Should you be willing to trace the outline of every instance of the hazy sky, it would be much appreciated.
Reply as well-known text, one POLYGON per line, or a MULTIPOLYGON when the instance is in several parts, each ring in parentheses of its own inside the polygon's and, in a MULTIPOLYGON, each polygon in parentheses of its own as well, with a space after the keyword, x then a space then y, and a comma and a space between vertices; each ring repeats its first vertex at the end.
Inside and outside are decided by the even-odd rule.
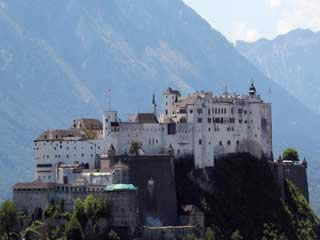
POLYGON ((307 28, 316 31, 320 31, 320 0, 185 0, 183 1, 195 10, 210 23, 212 27, 216 29, 226 36, 230 41, 234 42, 239 39, 249 41, 253 41, 262 37, 270 39, 280 34, 286 33, 291 30, 298 28, 307 28))

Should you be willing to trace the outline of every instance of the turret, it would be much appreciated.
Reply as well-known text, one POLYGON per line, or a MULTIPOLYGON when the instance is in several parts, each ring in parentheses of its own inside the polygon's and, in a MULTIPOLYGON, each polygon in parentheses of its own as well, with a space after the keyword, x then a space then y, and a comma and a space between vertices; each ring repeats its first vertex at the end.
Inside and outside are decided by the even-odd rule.
POLYGON ((253 82, 252 82, 249 89, 248 94, 249 92, 249 96, 255 96, 256 94, 256 89, 253 82))

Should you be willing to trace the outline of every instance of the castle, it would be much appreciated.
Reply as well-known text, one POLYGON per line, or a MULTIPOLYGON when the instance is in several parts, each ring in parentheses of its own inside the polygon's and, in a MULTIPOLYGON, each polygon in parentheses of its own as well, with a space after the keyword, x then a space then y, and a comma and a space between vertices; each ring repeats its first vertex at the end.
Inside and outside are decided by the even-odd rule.
MULTIPOLYGON (((204 215, 195 206, 177 206, 174 159, 193 159, 194 167, 200 171, 204 169, 211 169, 219 158, 230 153, 249 153, 260 159, 272 160, 272 123, 271 104, 263 102, 252 82, 247 95, 230 94, 227 90, 219 97, 210 92, 197 92, 183 97, 179 91, 168 88, 163 95, 164 112, 158 115, 156 100, 153 94, 151 113, 140 113, 129 115, 127 122, 120 121, 117 111, 107 111, 103 113, 102 122, 95 119, 86 119, 74 120, 69 129, 44 131, 34 142, 35 160, 36 164, 35 181, 28 183, 17 183, 13 189, 13 198, 19 211, 25 211, 36 218, 41 218, 44 210, 53 202, 63 202, 67 211, 73 210, 74 198, 79 197, 83 200, 89 193, 112 202, 113 227, 127 228, 131 237, 140 226, 158 227, 162 226, 191 225, 204 230, 204 215), (177 215, 180 207, 185 209, 185 215, 177 215)), ((167 228, 144 228, 147 236, 168 230, 167 228)), ((170 228, 170 231, 193 231, 193 228, 170 228)), ((277 174, 282 176, 280 169, 277 174)))
POLYGON ((128 120, 124 122, 120 121, 116 111, 105 111, 101 122, 95 119, 88 119, 74 120, 70 129, 62 130, 48 130, 41 134, 34 142, 36 169, 36 178, 46 182, 57 182, 57 175, 56 168, 59 163, 67 164, 84 163, 89 168, 96 168, 100 158, 104 157, 111 148, 119 155, 129 153, 132 142, 138 142, 141 154, 160 154, 172 152, 176 158, 186 155, 193 155, 195 168, 202 168, 214 166, 214 160, 225 154, 236 152, 248 152, 259 158, 272 159, 272 116, 270 103, 264 103, 260 96, 256 94, 256 88, 252 82, 247 95, 230 94, 227 90, 219 97, 210 92, 197 92, 183 97, 179 91, 168 88, 164 93, 164 112, 158 116, 155 98, 153 94, 152 113, 141 113, 129 115, 128 120))

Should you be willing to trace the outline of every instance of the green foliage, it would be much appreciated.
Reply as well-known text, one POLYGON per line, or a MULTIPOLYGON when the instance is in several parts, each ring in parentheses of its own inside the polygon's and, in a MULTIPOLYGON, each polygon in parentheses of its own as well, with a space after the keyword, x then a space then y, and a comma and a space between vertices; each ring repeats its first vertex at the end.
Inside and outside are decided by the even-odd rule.
POLYGON ((84 207, 85 213, 88 219, 89 218, 93 218, 95 216, 96 202, 96 198, 91 194, 89 194, 86 198, 84 202, 84 207))
POLYGON ((139 142, 135 141, 132 141, 131 144, 129 151, 130 154, 133 154, 138 155, 138 153, 140 146, 139 142))
POLYGON ((185 240, 200 240, 193 234, 189 234, 187 235, 182 239, 185 240))
POLYGON ((288 221, 292 226, 295 230, 294 237, 299 240, 308 239, 316 239, 315 229, 319 226, 319 219, 315 215, 311 209, 307 201, 304 197, 298 190, 294 184, 287 180, 285 184, 285 188, 286 202, 285 209, 287 216, 288 221))
POLYGON ((86 226, 88 221, 85 211, 85 209, 84 204, 80 198, 76 198, 78 199, 75 199, 74 204, 73 216, 79 221, 83 229, 85 229, 86 226))
POLYGON ((10 238, 10 232, 13 231, 14 228, 17 222, 17 216, 15 204, 11 201, 4 201, 1 206, 0 211, 0 234, 2 235, 6 234, 6 236, 9 240, 10 238))
POLYGON ((204 240, 216 240, 216 235, 214 231, 213 232, 212 228, 207 228, 204 236, 204 240))
POLYGON ((242 240, 243 238, 241 235, 239 230, 237 230, 234 232, 233 233, 231 236, 231 240, 242 240))
POLYGON ((108 235, 108 238, 106 239, 111 240, 120 240, 120 237, 116 234, 118 233, 116 233, 112 230, 111 230, 108 235))
POLYGON ((276 228, 274 224, 264 224, 263 236, 262 236, 261 240, 288 240, 284 233, 280 233, 277 228, 276 228))
POLYGON ((285 160, 299 161, 299 155, 297 151, 295 149, 291 148, 288 148, 283 152, 282 159, 285 160))
POLYGON ((248 154, 231 154, 216 161, 215 168, 206 170, 208 178, 204 178, 203 171, 199 171, 193 168, 188 158, 179 160, 175 162, 175 178, 177 186, 177 199, 179 205, 193 204, 199 207, 205 213, 205 226, 215 226, 213 229, 216 239, 232 239, 232 237, 241 237, 234 230, 238 229, 244 239, 248 240, 265 239, 276 236, 280 240, 286 239, 295 240, 306 239, 314 237, 314 230, 319 223, 304 197, 297 191, 295 187, 290 185, 285 197, 287 201, 284 203, 281 199, 280 192, 272 174, 270 166, 266 161, 262 161, 248 154), (212 189, 210 191, 200 187, 199 182, 208 189, 212 189), (265 223, 270 223, 266 229, 265 223))
POLYGON ((66 239, 71 240, 79 240, 84 238, 84 237, 83 233, 82 228, 79 221, 78 220, 74 214, 71 219, 66 226, 65 231, 65 235, 66 239))

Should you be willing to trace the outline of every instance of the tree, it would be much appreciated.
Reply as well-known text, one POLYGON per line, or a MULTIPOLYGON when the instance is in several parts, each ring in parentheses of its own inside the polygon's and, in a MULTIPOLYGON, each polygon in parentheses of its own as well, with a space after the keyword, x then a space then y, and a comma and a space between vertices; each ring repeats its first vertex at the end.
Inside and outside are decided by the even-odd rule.
POLYGON ((216 238, 215 233, 210 227, 208 228, 207 228, 204 236, 204 240, 215 240, 216 238))
POLYGON ((85 211, 84 204, 80 198, 77 198, 75 201, 74 205, 75 205, 73 213, 73 217, 74 215, 80 223, 83 229, 85 229, 87 222, 87 217, 85 211))
POLYGON ((116 234, 118 233, 116 233, 112 230, 111 230, 108 235, 108 240, 120 240, 120 237, 116 234))
POLYGON ((78 220, 74 214, 71 219, 66 226, 65 231, 65 235, 66 239, 71 240, 76 240, 83 239, 84 235, 83 234, 82 228, 79 221, 78 220))
POLYGON ((129 153, 132 154, 138 155, 138 153, 140 146, 139 142, 135 141, 134 141, 132 142, 131 143, 131 147, 130 145, 129 153))
POLYGON ((85 213, 88 219, 89 218, 93 218, 95 215, 97 202, 95 198, 92 194, 89 194, 84 201, 84 207, 85 213))
POLYGON ((297 151, 295 149, 291 148, 287 148, 283 153, 282 158, 285 160, 299 161, 299 155, 297 151))
POLYGON ((15 205, 13 201, 6 201, 2 203, 0 210, 0 232, 1 234, 5 234, 7 235, 7 239, 10 239, 10 232, 12 232, 17 222, 17 218, 16 209, 15 205))
POLYGON ((233 233, 231 237, 231 240, 242 240, 243 238, 241 235, 239 230, 237 230, 234 232, 233 233))
POLYGON ((284 234, 279 232, 277 228, 276 228, 274 224, 264 224, 264 228, 263 233, 262 240, 287 240, 287 238, 284 234))

